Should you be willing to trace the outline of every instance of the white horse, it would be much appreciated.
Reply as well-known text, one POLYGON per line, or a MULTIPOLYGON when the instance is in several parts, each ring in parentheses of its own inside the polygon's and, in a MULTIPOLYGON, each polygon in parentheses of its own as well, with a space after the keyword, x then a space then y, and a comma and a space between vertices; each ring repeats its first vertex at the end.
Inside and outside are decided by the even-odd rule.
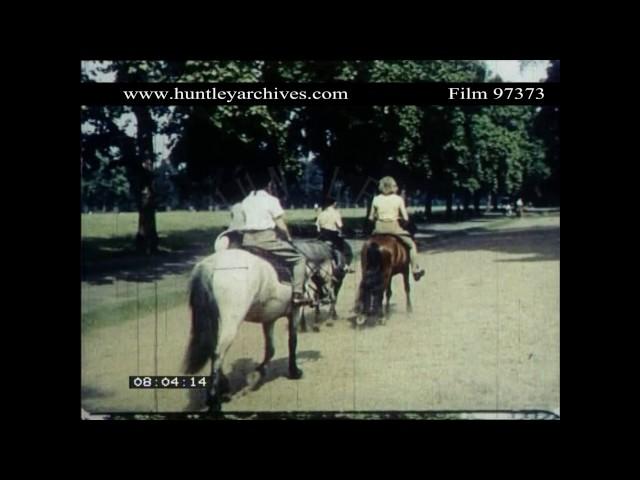
MULTIPOLYGON (((315 314, 310 323, 305 314, 305 309, 301 309, 300 325, 303 331, 307 331, 310 326, 315 332, 319 332, 320 305, 325 302, 329 304, 329 314, 332 320, 336 320, 338 316, 336 310, 337 298, 343 282, 345 272, 334 263, 334 256, 330 245, 324 241, 314 239, 312 240, 293 240, 293 246, 307 258, 307 281, 305 285, 305 291, 307 295, 314 303, 315 314)), ((240 235, 237 230, 231 229, 225 231, 218 236, 215 242, 215 252, 240 247, 240 235)))
POLYGON ((236 335, 240 324, 244 321, 262 324, 265 341, 264 359, 257 369, 262 378, 266 375, 266 369, 275 352, 273 334, 275 321, 282 317, 288 318, 289 350, 289 379, 300 379, 303 373, 298 367, 296 360, 297 336, 297 326, 300 316, 300 308, 294 309, 291 303, 292 293, 291 286, 280 282, 276 270, 269 262, 249 252, 238 249, 227 249, 230 239, 220 236, 216 242, 216 252, 195 265, 190 282, 190 305, 192 313, 192 330, 185 361, 185 371, 190 374, 197 373, 211 359, 211 385, 206 400, 211 410, 220 410, 222 394, 229 389, 228 381, 222 372, 224 358, 236 335))

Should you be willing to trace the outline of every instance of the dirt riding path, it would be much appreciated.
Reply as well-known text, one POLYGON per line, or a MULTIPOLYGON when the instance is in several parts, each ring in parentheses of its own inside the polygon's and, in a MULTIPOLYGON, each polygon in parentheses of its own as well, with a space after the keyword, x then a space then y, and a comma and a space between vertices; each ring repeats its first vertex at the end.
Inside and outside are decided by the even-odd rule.
MULTIPOLYGON (((428 252, 421 254, 421 262, 427 269, 427 277, 412 285, 413 315, 406 314, 401 278, 393 280, 392 315, 387 325, 356 331, 346 319, 352 306, 360 271, 349 276, 339 298, 338 311, 342 318, 332 326, 323 325, 320 333, 304 333, 298 337, 299 364, 305 375, 299 382, 286 379, 287 351, 286 320, 278 321, 275 333, 276 353, 265 382, 258 389, 233 398, 222 406, 225 411, 290 411, 508 409, 534 409, 559 410, 559 217, 517 219, 494 231, 463 236, 434 243, 428 252)), ((201 406, 199 398, 185 390, 129 390, 128 375, 178 375, 189 332, 189 317, 186 305, 125 323, 89 331, 82 339, 82 361, 83 407, 92 412, 178 412, 201 406)), ((235 392, 242 389, 248 375, 262 358, 263 344, 261 328, 253 324, 243 324, 224 365, 235 392)))

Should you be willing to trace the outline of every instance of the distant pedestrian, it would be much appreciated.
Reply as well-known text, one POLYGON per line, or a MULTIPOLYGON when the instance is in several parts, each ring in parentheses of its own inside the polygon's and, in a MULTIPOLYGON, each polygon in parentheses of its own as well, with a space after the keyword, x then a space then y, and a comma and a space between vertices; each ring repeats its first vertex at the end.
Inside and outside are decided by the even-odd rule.
POLYGON ((512 215, 512 207, 510 203, 506 203, 505 208, 505 215, 509 217, 512 215))
POLYGON ((517 202, 516 203, 516 210, 518 218, 523 216, 523 211, 524 203, 522 199, 523 198, 518 198, 517 202))

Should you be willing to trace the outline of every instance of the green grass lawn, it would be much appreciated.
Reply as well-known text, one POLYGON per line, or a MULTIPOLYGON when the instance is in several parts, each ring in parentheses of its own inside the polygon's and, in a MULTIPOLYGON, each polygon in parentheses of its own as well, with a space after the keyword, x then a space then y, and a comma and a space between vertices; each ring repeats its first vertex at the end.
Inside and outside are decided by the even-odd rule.
MULTIPOLYGON (((126 212, 122 213, 105 213, 81 214, 81 240, 83 264, 89 268, 96 262, 101 262, 124 256, 134 255, 134 239, 137 232, 138 216, 137 212, 126 212)), ((229 224, 230 218, 228 211, 197 212, 176 211, 172 212, 158 212, 155 216, 161 251, 171 252, 211 247, 216 237, 229 224)), ((311 209, 287 210, 285 217, 293 236, 304 237, 316 236, 316 228, 314 224, 316 213, 311 209)), ((360 228, 366 210, 353 208, 341 210, 346 233, 360 228)))
MULTIPOLYGON (((166 275, 154 282, 117 281, 98 284, 84 281, 82 287, 82 330, 118 323, 151 314, 156 308, 161 312, 186 302, 189 271, 183 273, 166 275)), ((134 238, 137 231, 138 212, 106 213, 81 214, 82 272, 91 272, 94 267, 109 266, 111 260, 124 259, 129 268, 135 268, 144 273, 154 268, 154 262, 163 262, 162 257, 146 259, 134 252, 134 238)), ((156 219, 161 252, 178 252, 186 250, 194 250, 201 253, 213 252, 213 243, 217 235, 228 225, 230 218, 228 211, 199 212, 176 211, 156 213, 156 219)), ((315 236, 316 230, 314 223, 317 214, 311 209, 288 210, 285 217, 294 237, 315 236)), ((362 227, 365 208, 341 209, 346 232, 362 227)))
MULTIPOLYGON (((118 281, 99 286, 84 281, 82 293, 82 330, 110 325, 150 314, 157 308, 161 311, 183 304, 187 297, 187 284, 189 272, 182 274, 170 274, 154 282, 134 282, 118 281)), ((105 213, 83 214, 81 218, 82 262, 83 271, 90 271, 97 265, 109 265, 111 260, 125 258, 127 264, 139 264, 140 269, 153 269, 152 263, 145 267, 146 259, 134 252, 134 238, 137 231, 138 212, 119 213, 105 213)), ((199 212, 175 211, 156 213, 156 220, 161 252, 176 252, 193 249, 213 252, 213 240, 228 225, 230 218, 228 211, 199 212)), ((287 210, 286 218, 294 236, 302 234, 315 235, 315 213, 312 209, 303 210, 287 210)), ((353 229, 365 214, 365 209, 344 209, 342 213, 346 225, 353 229)), ((162 261, 149 258, 149 262, 162 261)))
MULTIPOLYGON (((82 239, 100 239, 126 237, 133 238, 137 232, 138 212, 125 212, 123 213, 104 213, 82 214, 81 223, 82 239)), ((159 235, 166 235, 170 233, 197 230, 223 229, 231 221, 228 211, 197 212, 179 211, 171 212, 157 212, 156 217, 157 228, 159 235)), ((308 224, 312 226, 316 215, 313 209, 296 209, 286 211, 285 219, 293 225, 308 224)), ((353 208, 340 210, 344 219, 355 219, 362 218, 366 210, 362 208, 358 209, 353 208)))
POLYGON ((83 295, 81 319, 82 330, 86 331, 90 329, 112 325, 129 320, 150 315, 157 310, 162 317, 164 312, 187 302, 188 297, 187 286, 189 276, 187 272, 185 275, 173 276, 157 283, 157 291, 154 283, 139 284, 137 289, 129 285, 128 291, 124 291, 124 282, 119 284, 123 291, 118 297, 113 291, 108 293, 104 290, 92 292, 88 292, 88 286, 83 287, 83 295))

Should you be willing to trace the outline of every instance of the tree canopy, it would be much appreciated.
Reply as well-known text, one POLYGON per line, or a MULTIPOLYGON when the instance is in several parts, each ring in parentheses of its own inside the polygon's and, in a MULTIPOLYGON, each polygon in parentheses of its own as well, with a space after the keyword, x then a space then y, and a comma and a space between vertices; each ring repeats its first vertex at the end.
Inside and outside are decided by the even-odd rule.
MULTIPOLYGON (((191 194, 205 196, 214 204, 251 181, 238 172, 250 172, 252 164, 276 165, 291 186, 289 201, 300 205, 327 194, 355 197, 368 177, 377 178, 386 174, 394 175, 408 192, 419 192, 428 209, 434 196, 446 199, 450 208, 453 196, 477 203, 480 196, 522 196, 526 201, 543 202, 559 190, 559 161, 558 108, 525 106, 373 106, 357 107, 202 105, 183 107, 82 107, 82 176, 83 200, 92 207, 133 205, 150 216, 160 204, 177 205, 191 194), (158 160, 152 139, 160 135, 169 140, 171 156, 158 160), (339 179, 337 191, 330 191, 333 181, 339 179), (322 177, 322 189, 316 185, 322 177)), ((478 61, 255 61, 109 61, 94 68, 101 75, 112 75, 119 82, 319 82, 342 81, 382 82, 489 82, 485 63, 478 61)), ((548 81, 559 81, 559 61, 551 62, 548 81)), ((95 76, 83 72, 83 81, 95 81, 95 76)), ((141 234, 155 226, 141 222, 141 234)))

